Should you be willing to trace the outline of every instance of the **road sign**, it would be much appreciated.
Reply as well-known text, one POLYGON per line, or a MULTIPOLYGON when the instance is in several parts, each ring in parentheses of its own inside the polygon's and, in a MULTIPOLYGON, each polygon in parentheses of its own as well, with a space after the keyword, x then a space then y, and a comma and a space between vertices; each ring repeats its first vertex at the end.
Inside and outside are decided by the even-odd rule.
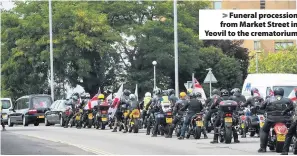
POLYGON ((211 70, 210 69, 204 81, 204 83, 217 83, 218 82, 214 75, 213 74, 211 70))
POLYGON ((188 90, 188 89, 192 88, 192 81, 187 81, 187 83, 184 83, 185 88, 188 90))

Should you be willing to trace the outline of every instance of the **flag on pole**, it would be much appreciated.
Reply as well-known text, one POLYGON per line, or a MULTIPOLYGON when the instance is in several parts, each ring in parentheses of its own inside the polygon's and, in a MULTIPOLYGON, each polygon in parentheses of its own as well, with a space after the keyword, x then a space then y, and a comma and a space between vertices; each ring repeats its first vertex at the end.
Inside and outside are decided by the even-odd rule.
POLYGON ((201 94, 203 99, 206 100, 207 99, 205 94, 204 90, 196 78, 192 77, 192 80, 194 85, 192 86, 194 86, 193 89, 193 93, 196 92, 202 93, 201 94))
POLYGON ((117 93, 115 98, 114 98, 110 108, 109 107, 109 111, 108 112, 112 113, 110 114, 110 118, 113 118, 116 112, 116 110, 117 110, 120 103, 120 98, 122 97, 123 91, 123 84, 122 84, 117 93))
POLYGON ((289 98, 293 101, 297 101, 297 97, 295 95, 296 90, 297 92, 297 88, 295 88, 295 90, 294 88, 290 94, 289 94, 288 98, 289 98))
POLYGON ((138 102, 138 85, 136 83, 135 93, 134 93, 136 97, 136 98, 138 102))
POLYGON ((86 110, 88 110, 93 108, 95 108, 93 107, 98 105, 98 99, 99 101, 98 96, 100 93, 101 95, 101 91, 99 86, 99 89, 97 93, 92 99, 88 101, 88 104, 83 108, 86 110))

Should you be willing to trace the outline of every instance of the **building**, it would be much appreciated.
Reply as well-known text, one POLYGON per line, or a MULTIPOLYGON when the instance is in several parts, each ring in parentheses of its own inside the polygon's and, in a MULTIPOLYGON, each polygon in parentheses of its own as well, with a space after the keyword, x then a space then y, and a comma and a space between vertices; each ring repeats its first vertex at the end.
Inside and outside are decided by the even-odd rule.
MULTIPOLYGON (((213 9, 275 9, 282 10, 291 9, 296 10, 296 0, 240 0, 242 1, 236 0, 215 0, 211 3, 213 3, 213 9)), ((256 50, 262 50, 266 52, 276 52, 279 48, 280 47, 284 47, 292 45, 296 45, 296 40, 244 40, 243 47, 247 48, 251 51, 256 50)))

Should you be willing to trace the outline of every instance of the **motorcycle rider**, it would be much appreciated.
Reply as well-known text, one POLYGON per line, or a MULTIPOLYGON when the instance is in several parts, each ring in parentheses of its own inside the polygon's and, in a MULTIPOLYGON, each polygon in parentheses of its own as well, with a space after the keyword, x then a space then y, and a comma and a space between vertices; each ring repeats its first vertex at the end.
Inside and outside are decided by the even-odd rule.
MULTIPOLYGON (((190 97, 190 101, 183 106, 180 110, 180 111, 184 111, 188 109, 186 117, 181 130, 181 134, 179 138, 177 139, 184 139, 185 135, 185 131, 186 132, 189 125, 193 116, 197 113, 199 113, 203 110, 203 106, 202 102, 196 99, 196 97, 201 96, 202 96, 201 93, 197 92, 195 93, 190 93, 189 96, 190 97)), ((204 138, 206 139, 208 138, 206 133, 206 129, 204 127, 203 130, 204 138)))
POLYGON ((260 134, 260 148, 257 152, 262 153, 266 152, 266 149, 268 141, 268 137, 270 129, 276 122, 288 123, 286 122, 291 121, 291 116, 286 115, 288 112, 293 110, 294 109, 293 102, 288 98, 282 97, 284 96, 284 92, 283 88, 275 88, 274 91, 274 96, 267 99, 265 101, 261 107, 259 108, 262 109, 266 109, 267 117, 265 122, 262 128, 262 132, 260 134))
POLYGON ((115 116, 115 126, 112 132, 117 132, 117 127, 122 125, 121 124, 124 108, 125 109, 127 109, 128 104, 129 100, 129 96, 131 93, 129 90, 125 89, 123 93, 123 95, 120 99, 120 103, 116 111, 115 116))
POLYGON ((180 111, 180 110, 185 104, 189 102, 186 98, 187 98, 187 94, 185 92, 181 92, 180 95, 180 100, 177 101, 174 108, 173 109, 173 114, 174 118, 172 124, 170 128, 169 133, 167 136, 164 137, 168 138, 172 138, 172 135, 177 123, 180 121, 183 116, 184 112, 185 111, 180 111))
MULTIPOLYGON (((128 107, 129 111, 128 118, 132 119, 131 116, 131 114, 134 109, 138 109, 140 113, 140 106, 138 102, 135 94, 130 94, 129 97, 129 101, 128 105, 129 103, 128 107)), ((127 133, 128 129, 128 123, 129 125, 128 120, 127 118, 125 121, 124 119, 124 123, 125 127, 124 133, 127 133)))
POLYGON ((172 106, 173 109, 177 100, 178 102, 178 99, 175 95, 175 90, 173 89, 169 89, 169 99, 172 106))
POLYGON ((146 117, 148 116, 147 107, 148 104, 151 100, 152 99, 151 94, 150 92, 146 92, 145 95, 144 100, 140 103, 140 107, 143 108, 142 117, 143 125, 145 129, 147 127, 146 120, 147 118, 146 117))
POLYGON ((241 90, 239 88, 235 88, 231 90, 231 95, 230 100, 236 101, 238 104, 245 103, 246 101, 245 95, 244 97, 241 93, 241 90))
MULTIPOLYGON (((284 142, 283 150, 281 155, 288 155, 289 149, 292 139, 292 137, 296 134, 296 130, 297 122, 296 118, 295 118, 293 123, 291 125, 289 129, 287 134, 286 135, 285 144, 284 142)), ((295 144, 295 151, 297 151, 297 142, 293 143, 295 144)), ((295 97, 297 97, 297 89, 295 92, 295 97)), ((296 116, 296 111, 297 111, 295 108, 295 114, 296 116)), ((297 154, 297 153, 293 153, 296 154, 297 154)))
MULTIPOLYGON (((242 107, 255 106, 255 104, 262 104, 264 101, 264 99, 260 96, 259 91, 257 88, 252 88, 251 91, 251 97, 247 99, 247 101, 243 104, 240 106, 242 107)), ((243 129, 243 133, 241 137, 244 138, 246 138, 247 129, 243 129)), ((245 127, 249 126, 248 125, 247 126, 245 121, 244 125, 245 123, 245 127)), ((249 119, 248 117, 247 120, 249 119)))
POLYGON ((162 99, 162 93, 161 89, 157 88, 154 91, 155 96, 151 99, 151 101, 147 104, 146 109, 147 111, 150 106, 149 113, 149 118, 147 122, 147 134, 145 135, 150 135, 150 131, 153 118, 154 120, 155 118, 155 124, 154 124, 152 137, 157 137, 158 128, 160 124, 161 120, 157 115, 161 113, 162 113, 161 103, 162 99))
POLYGON ((64 128, 68 128, 69 120, 70 122, 71 118, 73 118, 75 113, 77 112, 76 108, 77 108, 79 101, 79 95, 78 93, 74 93, 67 102, 69 106, 71 106, 72 113, 67 117, 66 122, 64 128))
POLYGON ((218 105, 222 100, 220 96, 220 91, 216 89, 215 88, 212 92, 212 94, 213 96, 206 101, 208 103, 206 103, 209 107, 209 111, 206 115, 204 119, 204 122, 205 128, 208 128, 208 124, 211 119, 212 114, 217 112, 218 110, 218 108, 211 108, 211 105, 214 104, 218 105))
MULTIPOLYGON (((221 119, 223 114, 219 109, 218 114, 218 115, 214 124, 215 128, 214 129, 214 136, 213 141, 210 142, 212 143, 218 143, 219 129, 220 124, 221 126, 221 119)), ((221 99, 220 99, 221 101, 214 103, 211 107, 211 109, 216 108, 217 108, 220 102, 223 101, 228 100, 230 99, 228 90, 224 89, 222 89, 221 92, 221 99)), ((236 143, 240 143, 239 139, 238 141, 238 136, 237 131, 233 126, 232 128, 233 136, 235 144, 236 143)))

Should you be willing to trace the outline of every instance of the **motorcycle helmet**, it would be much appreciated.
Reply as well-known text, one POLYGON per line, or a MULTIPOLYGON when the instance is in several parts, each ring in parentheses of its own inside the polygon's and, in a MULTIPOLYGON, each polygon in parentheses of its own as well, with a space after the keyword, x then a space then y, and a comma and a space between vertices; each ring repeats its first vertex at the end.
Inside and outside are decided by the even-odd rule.
POLYGON ((274 91, 274 95, 284 96, 284 92, 283 88, 275 88, 274 91))
POLYGON ((99 94, 98 97, 98 99, 104 99, 105 98, 104 94, 99 94))
POLYGON ((187 89, 187 94, 190 94, 194 91, 192 89, 187 89))
POLYGON ((240 93, 241 90, 239 88, 236 88, 232 89, 230 93, 232 94, 230 95, 234 95, 234 93, 240 93))
POLYGON ((169 95, 175 94, 175 90, 173 89, 169 89, 169 95))
POLYGON ((182 98, 186 97, 186 93, 185 92, 181 92, 180 94, 180 98, 182 98))
POLYGON ((145 97, 151 97, 151 93, 150 92, 146 92, 145 95, 145 97))
POLYGON ((130 100, 135 100, 136 99, 136 95, 132 94, 129 95, 130 100))
POLYGON ((194 98, 195 98, 195 94, 193 93, 189 93, 191 94, 188 94, 191 99, 194 98))
POLYGON ((157 88, 154 90, 154 94, 157 95, 163 94, 162 93, 161 89, 157 88))
POLYGON ((254 96, 254 93, 258 93, 259 95, 259 90, 256 88, 252 88, 251 91, 251 96, 254 96))
POLYGON ((129 90, 125 89, 123 93, 124 93, 125 96, 129 96, 131 93, 129 90))
POLYGON ((202 94, 199 92, 195 92, 194 95, 196 98, 202 98, 202 94))
POLYGON ((229 94, 228 90, 224 89, 222 89, 221 92, 221 96, 229 96, 229 94))
POLYGON ((220 95, 220 91, 218 89, 214 89, 212 92, 212 95, 220 95))

